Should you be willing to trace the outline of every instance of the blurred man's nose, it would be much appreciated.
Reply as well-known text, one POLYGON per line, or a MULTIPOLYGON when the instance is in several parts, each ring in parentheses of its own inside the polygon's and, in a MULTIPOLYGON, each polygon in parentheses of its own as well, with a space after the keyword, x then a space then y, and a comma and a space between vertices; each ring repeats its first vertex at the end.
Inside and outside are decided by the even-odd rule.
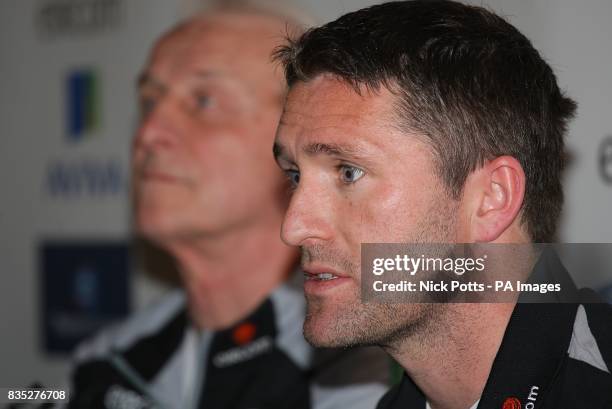
POLYGON ((176 110, 174 106, 175 102, 168 98, 164 98, 156 104, 156 106, 147 113, 142 116, 137 132, 135 136, 134 145, 135 149, 153 150, 167 148, 171 147, 176 141, 179 131, 179 121, 176 110))
POLYGON ((300 185, 293 195, 283 221, 281 232, 281 238, 287 244, 293 246, 303 246, 313 242, 330 240, 333 236, 332 222, 333 214, 330 200, 325 196, 321 190, 314 187, 309 187, 305 185, 300 185))

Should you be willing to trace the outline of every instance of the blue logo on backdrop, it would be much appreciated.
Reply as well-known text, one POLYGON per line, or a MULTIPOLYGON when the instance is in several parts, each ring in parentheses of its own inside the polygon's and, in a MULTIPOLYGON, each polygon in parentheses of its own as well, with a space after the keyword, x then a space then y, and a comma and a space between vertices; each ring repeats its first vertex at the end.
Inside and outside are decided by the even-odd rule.
MULTIPOLYGON (((46 169, 45 179, 43 181, 43 189, 47 195, 56 198, 76 199, 86 197, 118 196, 126 193, 129 182, 129 175, 121 161, 116 158, 102 158, 91 155, 73 159, 51 159, 46 169)), ((70 142, 80 142, 91 137, 94 131, 99 128, 100 114, 99 82, 94 71, 90 69, 77 69, 69 72, 66 78, 65 88, 66 108, 66 139, 70 142)))
POLYGON ((87 135, 91 135, 92 131, 98 128, 100 120, 100 101, 99 90, 100 90, 98 77, 93 69, 78 69, 69 72, 66 78, 66 110, 67 134, 70 140, 75 141, 80 141, 87 135))
POLYGON ((41 258, 42 307, 44 347, 47 352, 69 352, 81 341, 110 323, 123 318, 128 314, 129 304, 129 266, 128 245, 120 242, 76 242, 49 241, 40 246, 41 258))
POLYGON ((74 304, 77 309, 81 311, 93 314, 100 312, 100 298, 98 293, 100 285, 99 278, 99 272, 97 271, 95 266, 85 265, 76 269, 74 275, 73 289, 72 290, 74 304))

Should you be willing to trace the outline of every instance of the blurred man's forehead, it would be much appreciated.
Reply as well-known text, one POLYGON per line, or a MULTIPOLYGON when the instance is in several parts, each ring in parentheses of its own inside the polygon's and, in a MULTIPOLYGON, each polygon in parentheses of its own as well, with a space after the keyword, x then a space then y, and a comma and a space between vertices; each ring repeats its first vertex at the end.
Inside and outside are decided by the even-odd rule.
POLYGON ((199 47, 216 47, 221 48, 228 47, 227 51, 238 50, 244 50, 266 54, 267 58, 273 48, 283 42, 286 31, 286 25, 281 19, 261 14, 252 14, 245 12, 214 12, 196 16, 182 23, 163 36, 156 44, 155 51, 171 47, 176 47, 179 43, 184 43, 195 49, 199 47))
POLYGON ((271 62, 271 54, 276 46, 283 42, 285 25, 281 19, 275 18, 269 16, 239 12, 216 12, 196 16, 174 28, 158 41, 151 53, 145 72, 154 71, 156 76, 162 76, 169 82, 181 77, 193 77, 194 73, 205 71, 210 72, 224 73, 255 85, 260 88, 276 90, 283 87, 282 69, 271 62))

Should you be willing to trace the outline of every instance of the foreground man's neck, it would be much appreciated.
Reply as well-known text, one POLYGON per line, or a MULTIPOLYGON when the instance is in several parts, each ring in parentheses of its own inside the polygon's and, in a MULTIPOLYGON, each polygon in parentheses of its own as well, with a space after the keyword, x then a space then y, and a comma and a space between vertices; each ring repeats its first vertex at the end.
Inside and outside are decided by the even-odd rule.
POLYGON ((433 307, 441 310, 433 312, 437 315, 435 322, 421 334, 416 334, 384 348, 406 371, 408 375, 424 394, 432 409, 468 409, 479 400, 489 375, 493 362, 501 343, 507 325, 514 307, 512 303, 496 304, 464 304, 441 304, 433 307))
POLYGON ((281 243, 278 230, 265 223, 228 232, 215 237, 208 237, 182 241, 168 248, 176 259, 180 270, 182 283, 187 293, 190 314, 195 325, 203 329, 219 330, 229 327, 246 317, 256 309, 279 284, 286 279, 296 261, 296 251, 281 243))

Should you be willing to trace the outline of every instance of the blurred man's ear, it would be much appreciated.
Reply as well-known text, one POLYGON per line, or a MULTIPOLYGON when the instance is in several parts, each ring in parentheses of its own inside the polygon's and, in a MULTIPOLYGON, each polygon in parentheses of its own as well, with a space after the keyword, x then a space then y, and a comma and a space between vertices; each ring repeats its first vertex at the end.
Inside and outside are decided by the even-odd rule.
POLYGON ((485 163, 485 165, 471 173, 466 180, 463 193, 464 209, 467 213, 470 241, 477 242, 491 242, 496 240, 513 226, 520 226, 520 212, 524 197, 526 180, 522 165, 512 156, 502 156, 485 163))

